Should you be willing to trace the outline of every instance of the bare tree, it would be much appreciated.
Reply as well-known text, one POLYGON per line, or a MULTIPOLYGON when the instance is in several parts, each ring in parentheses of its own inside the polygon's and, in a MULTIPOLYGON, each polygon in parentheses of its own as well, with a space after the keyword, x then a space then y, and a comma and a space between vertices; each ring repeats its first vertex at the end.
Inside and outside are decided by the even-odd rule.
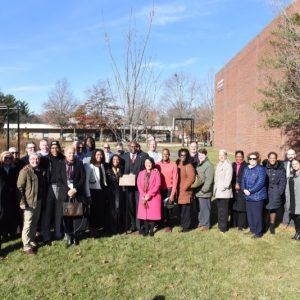
MULTIPOLYGON (((168 115, 172 118, 196 118, 196 108, 199 106, 201 98, 200 97, 200 91, 201 87, 198 81, 190 76, 189 74, 183 73, 175 73, 168 79, 164 82, 163 93, 161 100, 161 107, 165 108, 168 115)), ((187 123, 183 120, 180 125, 182 133, 182 137, 184 137, 186 129, 187 123)))
POLYGON ((44 112, 43 113, 43 117, 51 124, 59 126, 61 130, 61 139, 63 136, 63 129, 69 126, 70 122, 70 118, 72 118, 77 107, 77 103, 71 90, 69 82, 65 79, 61 79, 56 82, 55 86, 52 91, 50 91, 49 95, 48 100, 43 103, 44 112))
POLYGON ((148 26, 144 37, 142 39, 137 33, 133 14, 131 14, 128 31, 126 35, 123 64, 119 64, 118 60, 114 54, 109 37, 109 33, 105 32, 104 37, 108 50, 112 65, 114 74, 114 84, 110 86, 113 90, 115 88, 120 102, 123 114, 123 127, 129 127, 130 131, 129 139, 131 140, 135 138, 135 130, 139 127, 147 127, 147 121, 145 108, 150 106, 155 98, 157 77, 155 75, 153 65, 151 62, 151 58, 148 58, 146 53, 148 47, 154 14, 154 10, 150 10, 148 18, 148 26))

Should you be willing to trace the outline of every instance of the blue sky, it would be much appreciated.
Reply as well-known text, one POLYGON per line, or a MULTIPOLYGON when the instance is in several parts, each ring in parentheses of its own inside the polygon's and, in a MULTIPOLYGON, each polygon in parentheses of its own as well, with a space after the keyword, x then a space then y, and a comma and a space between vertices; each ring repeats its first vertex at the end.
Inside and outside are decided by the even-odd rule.
POLYGON ((269 3, 272 0, 183 0, 179 1, 167 0, 157 1, 126 0, 122 1, 92 0, 85 1, 79 0, 0 0, 0 90, 5 94, 11 93, 19 99, 27 101, 34 113, 41 113, 42 103, 48 99, 48 95, 57 80, 64 78, 68 80, 78 101, 84 101, 84 92, 89 86, 112 76, 111 64, 103 37, 104 27, 109 34, 114 54, 120 63, 125 43, 125 34, 128 28, 130 12, 134 12, 137 31, 143 36, 147 23, 147 14, 154 3, 155 16, 147 55, 152 57, 152 62, 156 67, 162 81, 175 73, 186 72, 201 80, 212 70, 216 72, 253 38, 276 16, 269 3))

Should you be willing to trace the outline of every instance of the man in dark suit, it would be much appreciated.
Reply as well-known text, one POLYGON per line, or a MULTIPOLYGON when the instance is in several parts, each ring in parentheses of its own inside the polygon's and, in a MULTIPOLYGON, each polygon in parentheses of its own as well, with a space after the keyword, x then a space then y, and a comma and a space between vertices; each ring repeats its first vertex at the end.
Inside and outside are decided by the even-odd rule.
MULTIPOLYGON (((292 169, 292 162, 295 157, 296 157, 296 153, 294 149, 288 149, 288 150, 286 153, 286 159, 284 162, 284 167, 286 171, 286 173, 287 181, 290 176, 292 169)), ((282 223, 287 227, 288 225, 293 223, 293 222, 290 217, 290 199, 285 199, 284 210, 283 218, 282 223)), ((288 182, 286 188, 289 188, 288 182)))
MULTIPOLYGON (((145 160, 148 156, 148 154, 142 151, 138 151, 138 147, 137 142, 131 141, 129 144, 129 152, 125 153, 123 157, 125 165, 124 168, 124 174, 132 174, 136 175, 136 181, 138 175, 140 171, 145 169, 145 160)), ((129 228, 129 233, 133 232, 140 229, 140 222, 136 217, 139 198, 139 194, 136 186, 132 187, 127 187, 126 212, 126 227, 129 228)))

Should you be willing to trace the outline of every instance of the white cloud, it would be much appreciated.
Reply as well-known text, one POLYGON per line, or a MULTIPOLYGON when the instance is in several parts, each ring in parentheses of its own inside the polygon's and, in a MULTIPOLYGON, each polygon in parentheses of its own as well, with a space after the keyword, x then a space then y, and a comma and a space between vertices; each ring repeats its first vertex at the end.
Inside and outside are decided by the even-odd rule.
POLYGON ((151 62, 146 66, 156 68, 162 70, 164 69, 167 70, 177 69, 191 65, 193 65, 197 63, 199 59, 196 57, 192 57, 183 61, 174 63, 166 64, 156 61, 155 62, 151 62))
POLYGON ((23 86, 18 86, 10 88, 9 87, 6 91, 7 93, 24 92, 35 92, 46 91, 53 87, 53 85, 21 85, 23 86))

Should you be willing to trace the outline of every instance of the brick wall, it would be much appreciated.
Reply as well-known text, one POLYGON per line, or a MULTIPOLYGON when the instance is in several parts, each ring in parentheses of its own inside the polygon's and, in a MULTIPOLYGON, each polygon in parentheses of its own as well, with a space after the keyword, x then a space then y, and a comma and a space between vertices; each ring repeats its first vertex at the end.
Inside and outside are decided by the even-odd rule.
MULTIPOLYGON (((258 65, 262 57, 272 51, 269 41, 272 39, 271 33, 276 27, 280 19, 279 17, 272 22, 215 75, 215 100, 214 133, 214 147, 218 149, 225 149, 230 152, 240 149, 248 153, 251 151, 259 151, 264 158, 271 151, 276 151, 283 158, 285 150, 283 147, 285 138, 280 130, 272 130, 264 128, 264 115, 256 111, 254 107, 255 102, 259 102, 262 97, 258 90, 264 83, 264 76, 258 65)), ((298 0, 288 9, 300 12, 300 0, 298 0)))

